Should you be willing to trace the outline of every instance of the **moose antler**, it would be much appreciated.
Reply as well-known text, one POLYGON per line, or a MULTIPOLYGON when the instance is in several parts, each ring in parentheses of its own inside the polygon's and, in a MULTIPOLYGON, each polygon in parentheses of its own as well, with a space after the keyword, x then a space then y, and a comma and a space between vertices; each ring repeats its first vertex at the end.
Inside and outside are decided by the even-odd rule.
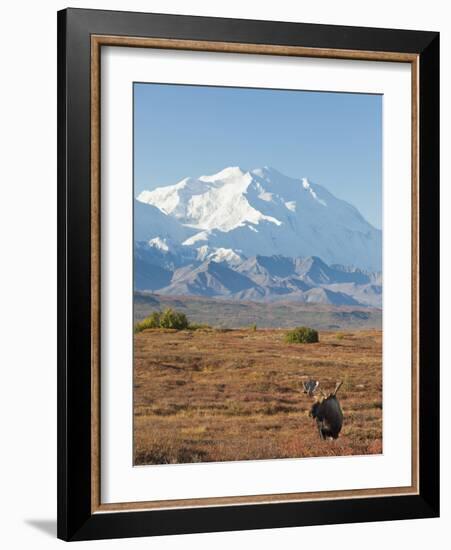
POLYGON ((325 400, 327 397, 327 396, 322 389, 319 384, 319 381, 318 384, 317 388, 318 388, 321 395, 325 400))
POLYGON ((327 399, 336 395, 341 386, 343 382, 337 382, 335 389, 332 393, 326 394, 322 389, 319 382, 311 379, 307 383, 303 382, 304 389, 304 393, 308 393, 309 396, 313 397, 317 400, 319 399, 319 395, 314 395, 317 390, 323 399, 327 399))
POLYGON ((319 382, 315 380, 311 379, 306 382, 303 382, 304 392, 308 394, 309 396, 313 396, 317 388, 318 388, 319 382))

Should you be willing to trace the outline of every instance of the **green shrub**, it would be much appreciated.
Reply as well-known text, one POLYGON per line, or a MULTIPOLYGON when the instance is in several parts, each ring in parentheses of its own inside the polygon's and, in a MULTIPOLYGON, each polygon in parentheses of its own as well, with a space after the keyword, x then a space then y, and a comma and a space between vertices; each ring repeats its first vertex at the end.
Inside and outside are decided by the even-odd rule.
POLYGON ((189 328, 189 323, 185 314, 168 308, 162 312, 160 311, 153 312, 150 316, 135 324, 134 331, 138 333, 146 329, 165 328, 179 330, 183 330, 189 328))
POLYGON ((340 332, 336 334, 336 339, 341 340, 343 340, 345 335, 343 334, 345 333, 340 332))
POLYGON ((135 324, 134 330, 136 334, 146 329, 160 328, 160 322, 161 312, 157 311, 152 313, 151 315, 139 322, 135 324))
POLYGON ((188 320, 185 314, 181 312, 178 312, 170 308, 166 308, 163 312, 160 317, 160 328, 174 329, 179 330, 183 330, 188 328, 189 324, 188 320))
POLYGON ((315 343, 319 341, 318 332, 314 329, 307 327, 303 326, 301 327, 297 327, 290 331, 286 333, 285 338, 286 343, 315 343))
POLYGON ((255 331, 257 330, 257 324, 253 323, 255 324, 253 324, 250 326, 250 330, 255 331))

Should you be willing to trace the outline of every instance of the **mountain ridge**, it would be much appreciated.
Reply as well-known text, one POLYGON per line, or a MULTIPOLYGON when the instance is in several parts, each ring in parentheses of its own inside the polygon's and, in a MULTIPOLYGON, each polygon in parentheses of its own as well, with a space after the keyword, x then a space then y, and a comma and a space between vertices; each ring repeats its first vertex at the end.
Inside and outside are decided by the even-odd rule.
POLYGON ((339 269, 329 266, 319 257, 297 258, 258 255, 250 258, 243 257, 239 261, 233 256, 228 260, 214 260, 214 252, 201 258, 193 254, 192 250, 181 247, 177 253, 161 249, 145 242, 135 244, 135 289, 156 291, 160 294, 170 296, 185 295, 268 302, 283 301, 296 301, 302 303, 318 303, 336 305, 356 305, 372 307, 382 307, 382 285, 378 284, 379 274, 340 266, 339 269))
POLYGON ((188 177, 175 184, 139 193, 136 202, 159 210, 156 227, 152 227, 151 213, 139 207, 135 209, 135 233, 140 236, 134 240, 150 240, 156 237, 163 238, 161 225, 167 220, 164 237, 173 244, 198 251, 202 247, 231 250, 235 254, 251 257, 261 254, 268 256, 281 255, 288 257, 320 257, 328 264, 354 265, 370 271, 379 271, 381 266, 381 231, 370 225, 353 205, 336 197, 325 188, 305 178, 291 178, 270 167, 245 170, 239 167, 228 167, 215 174, 196 178, 188 177), (142 216, 147 217, 143 223, 142 216))
POLYGON ((245 170, 239 167, 228 167, 215 174, 197 178, 187 177, 175 184, 140 193, 134 205, 135 275, 135 290, 155 291, 168 296, 186 295, 237 300, 268 302, 281 301, 374 307, 382 307, 381 232, 369 224, 354 206, 336 197, 325 188, 305 178, 291 178, 270 167, 245 170))

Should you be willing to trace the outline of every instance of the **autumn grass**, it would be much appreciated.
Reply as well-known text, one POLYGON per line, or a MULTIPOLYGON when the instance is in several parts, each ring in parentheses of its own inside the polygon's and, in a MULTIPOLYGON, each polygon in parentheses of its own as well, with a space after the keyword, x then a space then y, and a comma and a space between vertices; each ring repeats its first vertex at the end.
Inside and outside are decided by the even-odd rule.
POLYGON ((135 464, 161 464, 322 456, 382 453, 382 371, 381 367, 382 333, 376 330, 336 333, 320 331, 320 343, 289 344, 284 341, 286 331, 274 329, 215 330, 206 327, 193 331, 187 330, 151 329, 135 334, 134 421, 135 464), (321 441, 314 422, 308 415, 313 399, 302 393, 302 382, 310 378, 318 379, 325 390, 332 390, 337 380, 344 380, 339 396, 345 417, 342 431, 337 441, 321 441))

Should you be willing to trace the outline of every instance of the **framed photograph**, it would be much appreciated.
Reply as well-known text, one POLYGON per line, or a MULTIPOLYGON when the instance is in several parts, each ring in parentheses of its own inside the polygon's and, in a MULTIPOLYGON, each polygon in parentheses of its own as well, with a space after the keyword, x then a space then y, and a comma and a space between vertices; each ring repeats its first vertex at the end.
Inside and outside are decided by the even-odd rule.
POLYGON ((431 32, 70 9, 58 13, 58 196, 59 206, 58 535, 64 541, 430 517, 439 515, 438 213, 439 195, 439 34, 431 32))

